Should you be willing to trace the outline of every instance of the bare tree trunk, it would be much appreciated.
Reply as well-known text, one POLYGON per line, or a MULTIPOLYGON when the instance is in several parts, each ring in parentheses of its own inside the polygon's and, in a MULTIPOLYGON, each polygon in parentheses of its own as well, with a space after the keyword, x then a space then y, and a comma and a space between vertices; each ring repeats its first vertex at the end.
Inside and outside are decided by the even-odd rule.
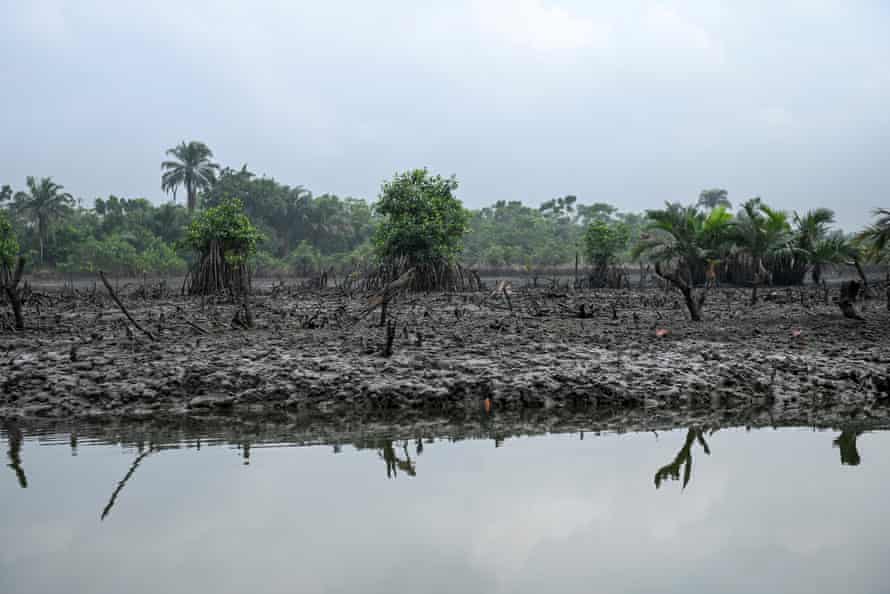
POLYGON ((707 286, 699 295, 695 295, 693 287, 688 283, 676 272, 669 272, 662 269, 660 263, 656 262, 655 267, 655 271, 657 275, 674 285, 682 293, 686 305, 689 311, 692 321, 701 321, 701 307, 703 306, 707 290, 707 286))
POLYGON ((10 302, 13 312, 15 323, 15 329, 22 332, 25 328, 20 295, 18 289, 18 285, 21 279, 25 262, 25 258, 20 256, 17 260, 15 270, 11 272, 4 263, 2 273, 2 287, 10 302))

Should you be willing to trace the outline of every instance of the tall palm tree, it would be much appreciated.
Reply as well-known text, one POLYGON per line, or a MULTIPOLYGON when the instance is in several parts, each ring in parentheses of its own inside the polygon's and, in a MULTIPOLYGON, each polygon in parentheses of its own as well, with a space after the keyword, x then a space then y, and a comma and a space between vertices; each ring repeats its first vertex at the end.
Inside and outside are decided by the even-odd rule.
POLYGON ((186 189, 188 211, 193 212, 197 205, 197 191, 209 188, 215 181, 219 165, 211 161, 213 153, 207 145, 202 142, 194 141, 187 143, 183 141, 177 146, 166 151, 167 155, 175 158, 175 160, 165 161, 161 163, 162 175, 161 187, 166 192, 172 193, 175 201, 176 190, 180 185, 186 189))
POLYGON ((746 254, 753 259, 755 270, 751 303, 756 303, 758 285, 771 282, 771 275, 764 265, 764 260, 770 256, 793 253, 791 228, 786 212, 772 209, 762 202, 760 198, 753 198, 744 203, 737 216, 733 226, 732 236, 739 251, 746 254))
POLYGON ((706 292, 694 296, 694 271, 704 269, 708 261, 722 258, 727 248, 733 217, 720 205, 707 214, 696 207, 667 203, 665 209, 647 211, 648 224, 633 253, 635 258, 646 254, 655 264, 656 273, 674 285, 682 294, 693 321, 701 321, 701 310, 706 292), (666 266, 672 266, 674 270, 668 270, 666 266))
POLYGON ((40 260, 41 264, 45 263, 45 253, 48 240, 50 225, 55 220, 63 218, 69 213, 74 202, 70 194, 62 191, 64 187, 52 181, 51 177, 41 178, 39 182, 32 176, 26 178, 27 192, 17 192, 14 201, 14 209, 29 219, 37 228, 39 242, 40 260))
POLYGON ((728 197, 728 192, 724 189, 714 188, 701 191, 698 199, 697 206, 704 208, 708 210, 712 210, 718 207, 723 207, 727 209, 731 209, 731 203, 728 197))

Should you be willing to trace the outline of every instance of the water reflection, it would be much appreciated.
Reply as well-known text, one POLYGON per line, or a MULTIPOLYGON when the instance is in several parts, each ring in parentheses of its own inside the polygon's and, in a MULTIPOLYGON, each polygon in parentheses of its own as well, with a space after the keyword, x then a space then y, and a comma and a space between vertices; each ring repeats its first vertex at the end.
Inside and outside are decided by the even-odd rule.
POLYGON ((859 466, 861 459, 857 447, 857 438, 865 431, 859 430, 844 430, 833 442, 833 446, 840 449, 841 465, 859 466))
MULTIPOLYGON (((403 441, 401 445, 402 457, 397 453, 393 440, 368 440, 355 444, 357 450, 368 449, 374 449, 378 451, 378 456, 385 462, 387 478, 393 479, 397 477, 399 470, 411 477, 416 476, 416 462, 412 460, 408 448, 408 440, 403 441)), ((422 440, 418 439, 415 442, 415 450, 418 455, 422 454, 423 448, 422 440)))
POLYGON ((682 488, 685 489, 691 479, 692 473, 692 448, 696 442, 700 444, 705 454, 710 455, 710 449, 704 437, 704 430, 701 428, 693 427, 688 429, 686 438, 684 444, 672 462, 662 467, 656 471, 654 481, 656 489, 660 487, 662 482, 666 479, 679 480, 682 467, 683 477, 682 488))
POLYGON ((7 466, 15 472, 18 482, 21 488, 27 488, 28 485, 26 476, 22 466, 21 453, 21 449, 24 436, 22 431, 16 424, 4 424, 4 428, 6 432, 9 447, 8 454, 10 462, 7 466))
POLYGON ((144 459, 155 451, 150 445, 149 448, 139 454, 131 465, 128 471, 123 478, 117 485, 112 494, 108 502, 101 513, 101 520, 104 520, 112 510, 119 495, 144 459))

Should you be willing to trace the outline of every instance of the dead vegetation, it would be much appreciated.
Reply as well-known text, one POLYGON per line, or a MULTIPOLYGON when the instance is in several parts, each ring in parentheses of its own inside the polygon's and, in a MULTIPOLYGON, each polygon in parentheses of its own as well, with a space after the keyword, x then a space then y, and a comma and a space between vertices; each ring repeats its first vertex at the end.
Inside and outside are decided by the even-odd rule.
POLYGON ((257 283, 247 309, 243 297, 223 293, 189 299, 163 283, 100 281, 100 285, 65 286, 38 291, 27 285, 20 287, 26 329, 17 332, 9 322, 0 337, 4 373, 0 381, 0 415, 33 417, 176 416, 237 410, 340 412, 402 410, 515 410, 537 408, 643 407, 660 413, 690 407, 761 410, 777 418, 884 418, 890 399, 890 350, 884 333, 890 315, 883 303, 851 293, 848 285, 764 290, 759 303, 751 305, 747 289, 710 288, 706 323, 691 323, 680 294, 671 289, 574 290, 571 282, 551 282, 547 288, 516 287, 506 279, 478 291, 422 293, 407 291, 411 278, 404 276, 380 288, 363 292, 350 285, 310 290, 291 282, 257 283), (849 319, 837 306, 854 302, 857 319, 849 319))

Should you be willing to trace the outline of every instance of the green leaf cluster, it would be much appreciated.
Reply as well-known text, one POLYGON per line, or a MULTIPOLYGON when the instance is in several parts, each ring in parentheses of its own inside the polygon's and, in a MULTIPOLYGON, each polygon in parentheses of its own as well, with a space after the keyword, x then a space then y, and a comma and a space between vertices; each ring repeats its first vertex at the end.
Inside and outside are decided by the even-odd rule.
POLYGON ((376 212, 383 217, 374 234, 374 242, 380 257, 386 259, 405 257, 417 263, 454 262, 462 249, 462 239, 468 228, 468 214, 454 194, 459 184, 454 177, 446 178, 439 175, 432 175, 425 169, 417 169, 399 174, 383 185, 380 197, 375 206, 376 212))
POLYGON ((202 255, 210 251, 212 243, 217 243, 228 262, 240 264, 255 253, 258 242, 262 240, 262 235, 252 223, 245 212, 243 204, 240 199, 226 199, 217 206, 209 208, 199 213, 189 224, 183 244, 202 255))

